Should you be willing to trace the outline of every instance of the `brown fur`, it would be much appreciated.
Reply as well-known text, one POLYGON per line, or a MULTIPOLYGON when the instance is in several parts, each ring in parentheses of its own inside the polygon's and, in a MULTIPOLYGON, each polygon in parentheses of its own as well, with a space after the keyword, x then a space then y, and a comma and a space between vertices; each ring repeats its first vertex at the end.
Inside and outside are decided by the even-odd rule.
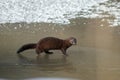
POLYGON ((72 37, 69 38, 64 40, 62 39, 57 38, 53 37, 46 37, 42 39, 36 44, 27 44, 22 46, 17 52, 18 53, 19 53, 25 50, 30 49, 34 49, 35 48, 37 54, 39 54, 43 52, 45 52, 47 54, 51 54, 54 52, 49 52, 49 50, 61 50, 64 55, 67 55, 66 52, 67 49, 74 44, 76 44, 76 39, 72 37))

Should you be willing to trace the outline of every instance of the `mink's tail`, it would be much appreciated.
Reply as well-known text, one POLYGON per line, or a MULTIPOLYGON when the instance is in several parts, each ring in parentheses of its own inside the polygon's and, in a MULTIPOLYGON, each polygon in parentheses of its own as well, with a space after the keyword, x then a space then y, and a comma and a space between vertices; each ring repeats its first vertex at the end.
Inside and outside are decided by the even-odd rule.
POLYGON ((37 47, 35 46, 38 44, 34 43, 29 43, 31 44, 26 44, 22 46, 22 47, 18 49, 17 53, 19 54, 19 53, 29 49, 33 49, 37 47))

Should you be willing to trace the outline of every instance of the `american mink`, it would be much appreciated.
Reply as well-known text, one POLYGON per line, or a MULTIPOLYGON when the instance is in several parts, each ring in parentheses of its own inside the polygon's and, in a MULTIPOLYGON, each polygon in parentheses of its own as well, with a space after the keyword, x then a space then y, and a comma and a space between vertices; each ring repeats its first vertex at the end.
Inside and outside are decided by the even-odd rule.
POLYGON ((45 52, 47 54, 51 54, 54 52, 49 52, 49 50, 61 50, 64 55, 67 55, 66 52, 67 49, 71 46, 76 44, 77 42, 76 38, 72 37, 69 38, 64 40, 62 39, 61 39, 54 37, 46 37, 44 38, 38 41, 40 42, 36 43, 32 43, 23 45, 17 52, 18 54, 23 51, 26 50, 31 49, 35 49, 37 54, 39 55, 40 53, 45 52))

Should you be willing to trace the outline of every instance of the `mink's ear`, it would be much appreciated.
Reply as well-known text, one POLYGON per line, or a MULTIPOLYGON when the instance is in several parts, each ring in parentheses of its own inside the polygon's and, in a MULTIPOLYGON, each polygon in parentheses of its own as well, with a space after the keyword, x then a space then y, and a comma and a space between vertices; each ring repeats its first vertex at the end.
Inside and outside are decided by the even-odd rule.
POLYGON ((76 43, 77 43, 75 38, 70 39, 69 41, 72 45, 76 45, 76 43))

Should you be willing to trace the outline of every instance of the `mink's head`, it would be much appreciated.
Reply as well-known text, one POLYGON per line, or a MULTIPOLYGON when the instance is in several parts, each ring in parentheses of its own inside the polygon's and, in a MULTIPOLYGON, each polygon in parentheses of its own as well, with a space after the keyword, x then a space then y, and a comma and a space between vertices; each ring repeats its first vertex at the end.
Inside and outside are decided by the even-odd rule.
POLYGON ((72 37, 68 38, 68 39, 70 43, 70 44, 75 45, 77 44, 77 42, 76 38, 72 37))

